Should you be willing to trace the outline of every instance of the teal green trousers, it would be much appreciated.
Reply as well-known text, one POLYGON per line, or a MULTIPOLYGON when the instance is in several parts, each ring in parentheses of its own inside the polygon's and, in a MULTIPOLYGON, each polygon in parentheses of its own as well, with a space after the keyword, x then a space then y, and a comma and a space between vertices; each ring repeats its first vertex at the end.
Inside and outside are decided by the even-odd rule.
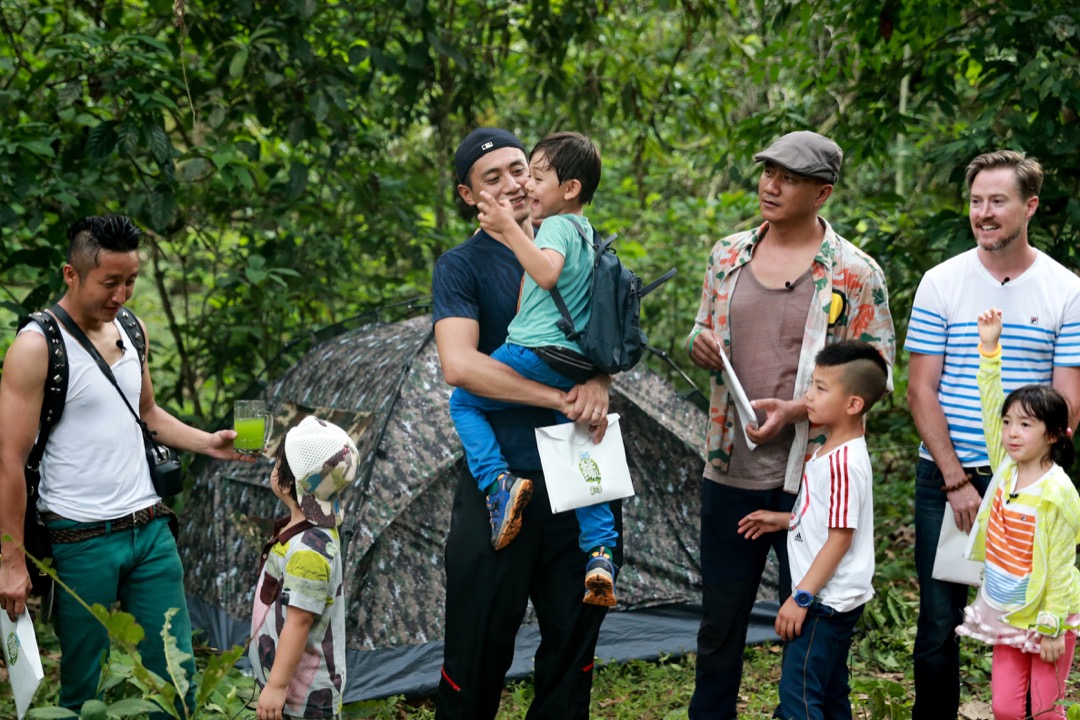
MULTIPOLYGON (((141 527, 117 531, 79 542, 53 545, 54 565, 61 580, 88 605, 100 604, 109 610, 118 602, 121 609, 132 614, 145 633, 138 649, 145 667, 170 682, 161 633, 167 609, 178 609, 171 621, 170 633, 179 649, 188 656, 182 665, 192 683, 186 701, 191 710, 194 696, 194 664, 190 621, 184 593, 182 566, 167 518, 160 517, 141 527)), ((60 673, 60 705, 78 712, 85 701, 97 697, 104 659, 108 657, 110 643, 106 629, 72 596, 58 587, 56 594, 56 629, 61 648, 60 673)), ((47 522, 51 529, 66 529, 88 527, 101 524, 58 519, 47 522)))

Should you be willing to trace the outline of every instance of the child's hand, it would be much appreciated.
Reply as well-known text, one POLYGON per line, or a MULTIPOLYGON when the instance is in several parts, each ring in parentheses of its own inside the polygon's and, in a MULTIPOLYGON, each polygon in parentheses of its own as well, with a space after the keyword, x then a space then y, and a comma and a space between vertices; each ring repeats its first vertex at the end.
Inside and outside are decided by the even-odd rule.
POLYGON ((781 512, 759 510, 751 513, 741 519, 738 524, 738 532, 749 540, 754 540, 766 533, 787 530, 789 525, 790 514, 781 512))
POLYGON ((1055 638, 1043 636, 1040 643, 1040 656, 1043 661, 1051 664, 1055 663, 1065 650, 1065 637, 1064 632, 1055 638))
POLYGON ((282 720, 283 714, 283 709, 286 697, 286 687, 274 688, 267 686, 261 691, 257 708, 257 712, 258 720, 282 720))
POLYGON ((490 234, 498 236, 503 235, 517 225, 510 204, 507 200, 496 201, 486 190, 482 190, 477 205, 479 212, 478 218, 482 228, 490 234))
POLYGON ((992 352, 997 349, 1002 330, 1002 313, 1001 309, 991 308, 980 313, 977 319, 981 348, 986 352, 992 352))
POLYGON ((781 607, 776 619, 774 628, 776 633, 785 641, 789 641, 801 635, 802 626, 807 613, 807 608, 798 607, 793 597, 789 597, 781 607))

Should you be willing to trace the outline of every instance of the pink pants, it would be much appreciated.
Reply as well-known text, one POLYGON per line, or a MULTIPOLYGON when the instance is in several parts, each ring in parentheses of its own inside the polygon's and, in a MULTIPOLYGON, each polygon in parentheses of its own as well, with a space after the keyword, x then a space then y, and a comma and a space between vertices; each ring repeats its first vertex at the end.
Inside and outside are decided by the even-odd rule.
POLYGON ((1028 653, 1014 647, 1003 645, 995 645, 993 651, 991 682, 993 714, 996 720, 1020 720, 1025 717, 1046 718, 1066 718, 1064 706, 1054 704, 1064 698, 1075 648, 1076 636, 1075 632, 1067 632, 1065 650, 1054 664, 1044 662, 1038 653, 1028 653), (1031 698, 1031 716, 1026 712, 1026 697, 1030 688, 1031 698))

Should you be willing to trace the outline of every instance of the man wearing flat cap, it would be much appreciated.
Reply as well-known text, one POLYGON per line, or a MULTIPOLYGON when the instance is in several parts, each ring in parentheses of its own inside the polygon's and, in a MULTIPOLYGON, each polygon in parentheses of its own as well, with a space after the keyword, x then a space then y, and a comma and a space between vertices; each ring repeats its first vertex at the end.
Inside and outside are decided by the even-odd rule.
POLYGON ((758 228, 725 237, 713 246, 706 266, 700 309, 685 345, 693 363, 711 371, 711 395, 701 513, 701 561, 703 581, 703 615, 699 631, 695 690, 689 707, 690 720, 735 720, 748 622, 771 546, 780 563, 779 591, 781 603, 792 591, 786 552, 786 532, 767 533, 752 541, 738 534, 738 521, 755 510, 791 511, 802 476, 805 461, 824 442, 824 434, 809 426, 804 399, 818 352, 826 345, 843 340, 862 340, 877 348, 891 367, 896 341, 883 273, 875 261, 841 236, 818 214, 839 179, 843 151, 831 140, 811 131, 788 133, 753 158, 763 164, 758 186, 760 211, 764 221, 758 228), (721 346, 758 415, 755 422, 742 425, 722 367, 721 346))
MULTIPOLYGON (((588 719, 595 645, 606 608, 582 603, 581 570, 586 557, 578 545, 578 524, 574 513, 551 514, 533 428, 556 424, 555 409, 572 418, 607 415, 609 378, 601 376, 565 392, 526 379, 488 355, 506 340, 508 325, 515 315, 524 270, 509 247, 482 230, 437 259, 433 277, 434 333, 446 383, 481 396, 519 403, 522 407, 489 414, 491 423, 512 473, 534 480, 534 494, 523 510, 522 530, 513 543, 496 552, 491 545, 491 521, 485 498, 462 461, 445 552, 446 590, 444 660, 437 697, 436 717, 440 720, 489 720, 496 716, 506 673, 513 660, 516 635, 530 599, 537 613, 541 642, 534 661, 535 696, 528 714, 534 720, 583 720, 588 719)), ((458 195, 467 207, 474 208, 483 189, 497 202, 508 201, 522 230, 532 238, 530 207, 525 189, 530 173, 524 147, 512 133, 496 128, 478 128, 465 138, 454 155, 458 195)), ((618 526, 621 520, 618 508, 613 506, 618 526)))

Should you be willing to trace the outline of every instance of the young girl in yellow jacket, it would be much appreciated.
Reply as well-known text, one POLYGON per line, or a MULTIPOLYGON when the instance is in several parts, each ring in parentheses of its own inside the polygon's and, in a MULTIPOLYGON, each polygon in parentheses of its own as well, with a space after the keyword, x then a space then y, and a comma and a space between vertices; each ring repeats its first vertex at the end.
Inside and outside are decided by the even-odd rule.
POLYGON ((1061 701, 1065 695, 1080 619, 1080 571, 1076 566, 1076 546, 1080 541, 1080 496, 1065 471, 1075 458, 1067 404, 1061 394, 1046 385, 1026 385, 1003 397, 1001 374, 1001 310, 989 309, 978 316, 980 366, 977 374, 988 455, 996 471, 973 532, 971 559, 985 561, 984 583, 956 633, 993 644, 991 685, 993 713, 996 720, 1030 717, 1066 717, 1061 701), (1025 709, 1029 689, 1031 701, 1030 716, 1025 709))

